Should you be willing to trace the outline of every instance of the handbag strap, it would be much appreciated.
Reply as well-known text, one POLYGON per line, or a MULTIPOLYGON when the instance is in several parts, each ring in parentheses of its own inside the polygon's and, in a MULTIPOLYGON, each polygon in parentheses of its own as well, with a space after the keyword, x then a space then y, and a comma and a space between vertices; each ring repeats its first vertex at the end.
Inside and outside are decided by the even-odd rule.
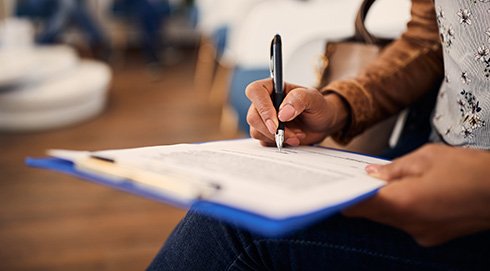
POLYGON ((376 0, 366 0, 362 1, 361 5, 356 15, 355 24, 355 36, 356 40, 366 42, 364 43, 372 44, 376 44, 376 38, 366 29, 365 22, 366 17, 370 8, 375 1, 376 0))
POLYGON ((355 25, 355 40, 369 44, 380 45, 385 45, 392 41, 387 39, 381 39, 374 36, 368 31, 365 25, 365 22, 368 12, 375 0, 364 0, 361 4, 356 16, 355 25))

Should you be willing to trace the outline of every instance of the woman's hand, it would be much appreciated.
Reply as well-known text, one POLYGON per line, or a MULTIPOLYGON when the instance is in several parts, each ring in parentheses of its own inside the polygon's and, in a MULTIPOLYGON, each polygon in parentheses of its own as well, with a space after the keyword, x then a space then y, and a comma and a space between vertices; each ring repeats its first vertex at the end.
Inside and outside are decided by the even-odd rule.
POLYGON ((296 146, 302 144, 311 144, 320 142, 328 135, 338 131, 344 127, 348 116, 348 112, 340 97, 335 94, 323 95, 316 89, 306 88, 286 83, 285 88, 286 95, 278 113, 275 111, 271 97, 273 87, 271 79, 262 79, 249 84, 246 90, 246 94, 252 103, 248 111, 247 120, 250 126, 250 135, 254 138, 259 139, 263 145, 275 145, 274 136, 278 126, 278 119, 286 123, 285 138, 285 143, 292 146, 296 146))
POLYGON ((411 234, 419 244, 427 246, 436 245, 458 237, 481 231, 490 229, 490 152, 459 148, 433 144, 428 145, 385 166, 373 165, 368 166, 366 170, 369 174, 388 181, 390 183, 382 188, 376 196, 344 211, 347 216, 363 217, 399 228, 411 234))

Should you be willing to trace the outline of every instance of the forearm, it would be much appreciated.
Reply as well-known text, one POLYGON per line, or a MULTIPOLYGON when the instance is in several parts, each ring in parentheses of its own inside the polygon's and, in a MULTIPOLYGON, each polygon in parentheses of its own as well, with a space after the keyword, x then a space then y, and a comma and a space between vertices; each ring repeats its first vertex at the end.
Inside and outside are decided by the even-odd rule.
POLYGON ((386 48, 377 60, 372 63, 358 76, 351 80, 336 81, 323 88, 322 92, 334 92, 341 96, 346 102, 350 113, 350 125, 346 126, 343 132, 336 135, 336 140, 345 142, 375 123, 397 112, 415 101, 429 91, 436 89, 443 76, 443 69, 442 54, 433 2, 429 0, 414 0, 412 7, 412 18, 405 33, 401 37, 386 48))

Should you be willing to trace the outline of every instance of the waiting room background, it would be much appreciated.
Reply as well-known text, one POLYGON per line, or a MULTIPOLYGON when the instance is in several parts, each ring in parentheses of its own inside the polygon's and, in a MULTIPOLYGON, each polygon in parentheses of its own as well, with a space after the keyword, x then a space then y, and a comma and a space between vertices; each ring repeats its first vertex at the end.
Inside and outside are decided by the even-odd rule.
MULTIPOLYGON (((184 1, 145 0, 27 1, 0 0, 0 205, 0 270, 143 270, 185 212, 175 208, 54 173, 27 168, 22 161, 28 156, 43 156, 47 148, 92 150, 215 140, 247 136, 246 111, 249 104, 243 93, 248 82, 269 76, 269 43, 275 33, 281 33, 284 41, 285 77, 287 81, 308 86, 316 86, 322 55, 326 41, 343 39, 353 35, 354 17, 361 0, 206 0, 184 1)), ((409 16, 410 0, 378 0, 366 20, 368 29, 378 36, 392 38, 402 33, 409 16)))

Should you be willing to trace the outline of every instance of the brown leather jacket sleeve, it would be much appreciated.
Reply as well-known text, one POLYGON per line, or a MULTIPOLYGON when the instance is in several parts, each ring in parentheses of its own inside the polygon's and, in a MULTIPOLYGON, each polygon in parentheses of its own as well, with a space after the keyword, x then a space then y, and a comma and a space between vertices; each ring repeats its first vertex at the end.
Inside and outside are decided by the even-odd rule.
POLYGON ((351 80, 335 81, 320 90, 324 93, 334 92, 343 97, 350 111, 350 121, 342 131, 332 137, 340 143, 346 143, 355 136, 373 124, 396 113, 411 104, 427 92, 433 90, 441 82, 443 75, 443 65, 442 52, 433 0, 412 0, 411 19, 407 25, 407 30, 401 37, 386 47, 378 58, 372 63, 358 76, 351 80))

